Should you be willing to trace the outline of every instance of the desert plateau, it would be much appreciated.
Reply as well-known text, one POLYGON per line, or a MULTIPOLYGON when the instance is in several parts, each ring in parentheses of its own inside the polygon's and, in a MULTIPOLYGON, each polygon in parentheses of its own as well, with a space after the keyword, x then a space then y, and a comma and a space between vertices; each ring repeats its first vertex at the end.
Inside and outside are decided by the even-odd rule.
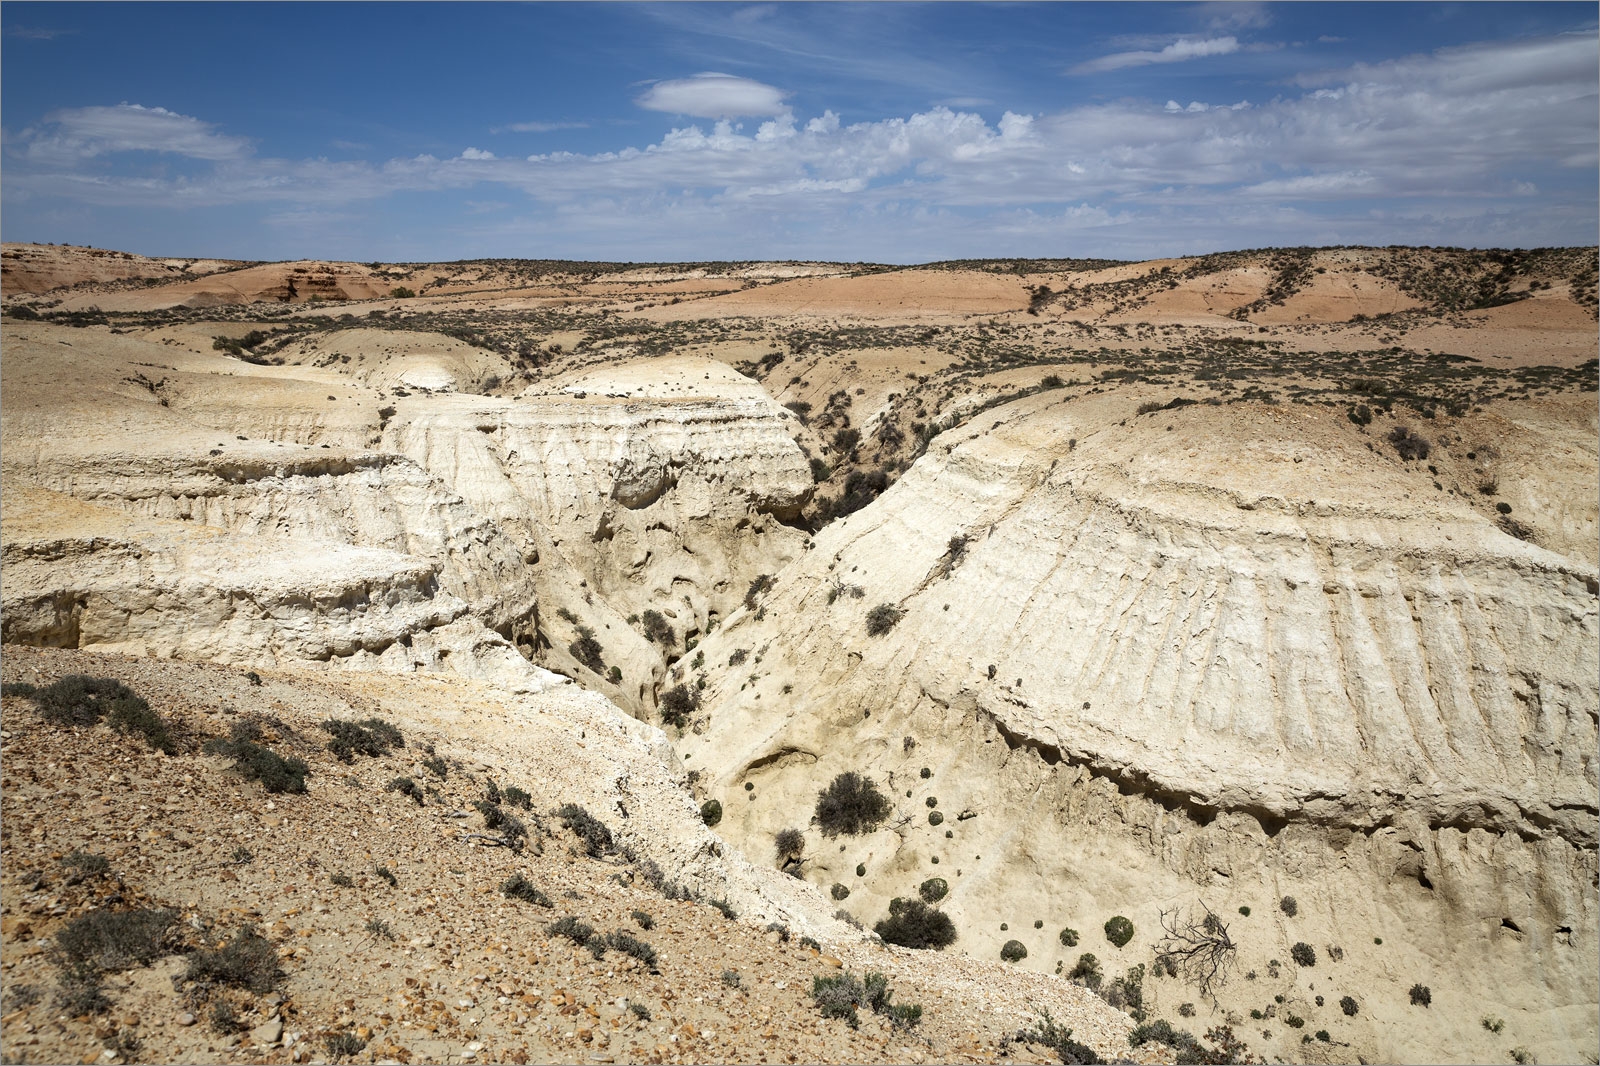
POLYGON ((1600 1066, 1600 27, 1593 2, 971 2, 77 3, 11 0, 0 7, 0 1066, 816 1065, 1600 1066))

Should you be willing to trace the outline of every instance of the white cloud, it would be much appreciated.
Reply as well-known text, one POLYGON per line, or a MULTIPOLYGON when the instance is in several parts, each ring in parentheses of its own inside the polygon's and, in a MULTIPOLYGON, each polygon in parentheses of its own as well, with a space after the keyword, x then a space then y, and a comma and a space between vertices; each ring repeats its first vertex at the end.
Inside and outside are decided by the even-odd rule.
POLYGON ((212 124, 158 107, 149 108, 134 104, 123 103, 115 106, 95 106, 57 111, 45 116, 44 130, 26 131, 29 158, 56 161, 80 160, 117 152, 140 150, 172 153, 197 159, 218 161, 241 158, 249 153, 248 143, 242 138, 217 134, 212 124))
MULTIPOLYGON (((493 219, 510 227, 517 212, 527 217, 523 238, 562 232, 572 253, 628 258, 763 255, 941 257, 1010 234, 1037 254, 1090 228, 1104 241, 1093 254, 1135 254, 1281 243, 1467 243, 1499 236, 1510 245, 1555 244, 1595 230, 1595 163, 1600 128, 1595 41, 1593 36, 1484 45, 1318 74, 1266 102, 1119 101, 1039 114, 1004 113, 994 124, 969 111, 938 107, 906 116, 846 124, 832 110, 808 119, 781 108, 750 130, 729 119, 678 126, 653 142, 602 152, 555 151, 512 159, 471 147, 453 159, 421 155, 378 163, 218 154, 212 165, 182 176, 119 171, 103 156, 152 139, 89 133, 81 120, 24 131, 7 143, 5 197, 140 209, 233 204, 275 204, 289 220, 295 211, 344 209, 399 192, 487 192, 517 205, 493 219), (84 144, 76 153, 55 151, 69 128, 84 144)), ((195 119, 139 108, 200 130, 201 145, 233 142, 195 119)))
POLYGON ((1089 74, 1145 65, 1178 62, 1214 56, 1231 54, 1240 50, 1240 44, 1234 35, 1203 39, 1181 38, 1159 50, 1140 50, 1115 53, 1076 65, 1067 72, 1071 74, 1089 74))
POLYGON ((783 99, 789 94, 775 87, 751 79, 714 72, 704 72, 688 78, 657 82, 636 100, 638 106, 651 110, 702 118, 728 118, 750 116, 777 116, 789 110, 783 99))

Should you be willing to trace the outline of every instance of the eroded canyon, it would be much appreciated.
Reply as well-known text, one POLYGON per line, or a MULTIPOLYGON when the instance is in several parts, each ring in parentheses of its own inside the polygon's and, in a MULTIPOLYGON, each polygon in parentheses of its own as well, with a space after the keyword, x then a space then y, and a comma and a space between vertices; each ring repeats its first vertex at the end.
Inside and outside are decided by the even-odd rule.
MULTIPOLYGON (((47 653, 148 677, 163 663, 246 703, 245 671, 283 688, 287 722, 305 701, 341 701, 433 732, 485 775, 519 773, 549 807, 575 796, 668 883, 816 939, 819 948, 933 987, 958 952, 984 964, 976 1034, 938 1030, 913 1051, 941 1059, 1032 1053, 995 1036, 1043 1007, 1071 1014, 1102 1055, 1172 1056, 1159 1040, 1126 1047, 1132 1020, 1232 1030, 1266 1061, 1596 1061, 1600 665, 1600 471, 1594 250, 1284 249, 1148 262, 998 260, 906 267, 815 263, 578 264, 520 260, 414 264, 157 260, 91 249, 6 245, 1 469, 5 680, 39 684, 68 671, 47 653), (871 777, 894 807, 870 832, 832 836, 812 819, 819 791, 844 772, 871 777), (951 918, 959 939, 943 954, 877 946, 866 930, 918 892, 951 918), (1172 960, 1170 926, 1203 906, 1227 926, 1228 972, 1203 988, 1172 960)), ((750 1059, 754 1050, 651 1039, 616 1055, 750 1059)), ((845 1059, 909 1055, 886 1043, 812 1054, 845 1059)), ((7 731, 30 719, 26 697, 6 696, 7 731)), ((14 899, 22 872, 13 843, 5 874, 14 899)), ((554 1042, 533 1055, 579 1056, 554 1042)))

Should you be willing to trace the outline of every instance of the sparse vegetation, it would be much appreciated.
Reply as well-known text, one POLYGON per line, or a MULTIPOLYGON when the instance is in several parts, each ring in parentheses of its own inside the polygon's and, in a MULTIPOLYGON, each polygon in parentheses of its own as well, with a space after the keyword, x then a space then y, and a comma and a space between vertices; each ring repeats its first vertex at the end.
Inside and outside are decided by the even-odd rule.
POLYGON ((235 723, 230 739, 215 738, 204 745, 206 753, 221 755, 233 760, 233 769, 248 779, 259 781, 268 793, 304 793, 306 789, 305 779, 311 773, 306 763, 295 757, 284 758, 258 742, 261 735, 259 728, 250 722, 235 723))
POLYGON ((353 763, 357 754, 375 758, 388 754, 392 749, 405 747, 405 743, 399 729, 381 718, 369 718, 358 722, 338 720, 328 720, 322 723, 322 728, 331 735, 327 747, 339 761, 348 764, 353 763))
POLYGON ((1028 954, 1027 947, 1018 940, 1010 939, 1000 949, 1000 956, 1003 961, 1014 963, 1026 958, 1028 954))
POLYGON ((564 826, 573 832, 583 844, 585 853, 593 859, 614 852, 615 845, 609 829, 580 805, 568 803, 558 808, 556 814, 564 826))
POLYGON ((824 1017, 844 1019, 852 1028, 860 1028, 859 1008, 864 1007, 887 1019, 895 1029, 909 1030, 920 1023, 923 1012, 920 1005, 895 1004, 886 976, 870 971, 862 979, 847 971, 836 975, 813 977, 812 999, 824 1017))
POLYGON ((662 720, 667 724, 679 728, 685 727, 699 706, 699 698, 697 692, 679 683, 661 694, 658 705, 662 720))
POLYGON ((222 985, 263 993, 271 991, 283 977, 275 946, 252 927, 245 927, 236 931, 232 938, 211 948, 199 950, 191 955, 181 980, 203 987, 222 985))
POLYGON ((909 948, 941 950, 956 942, 957 934, 953 921, 945 914, 918 899, 905 899, 897 897, 890 902, 888 916, 875 924, 874 930, 885 942, 909 948))
POLYGON ((1104 1062, 1093 1049, 1072 1039, 1073 1030, 1056 1022, 1047 1011, 1042 1010, 1033 1025, 1016 1033, 1014 1038, 1017 1042, 1043 1045, 1055 1051, 1062 1063, 1071 1066, 1082 1064, 1097 1064, 1104 1062))
POLYGON ((89 727, 104 721, 119 733, 142 735, 150 748, 172 754, 177 750, 167 724, 149 707, 148 703, 120 681, 74 674, 66 676, 40 689, 22 682, 7 686, 6 694, 26 696, 33 701, 40 716, 50 724, 66 727, 89 727))
POLYGON ((1107 940, 1118 948, 1125 946, 1132 938, 1135 930, 1132 922, 1124 916, 1118 915, 1107 920, 1104 926, 1104 932, 1107 940))
POLYGON ((845 772, 838 775, 818 796, 814 818, 825 836, 832 838, 842 835, 861 835, 872 831, 887 818, 892 809, 890 802, 870 779, 854 772, 845 772))
POLYGON ((547 895, 524 876, 521 872, 517 871, 508 876, 500 885, 501 893, 507 897, 545 907, 551 907, 551 902, 547 895))
POLYGON ((905 613, 894 605, 885 603, 872 608, 866 616, 866 625, 867 633, 871 636, 879 636, 888 632, 900 619, 905 613))
POLYGON ((1409 990, 1410 1003, 1415 1006, 1429 1007, 1431 1003, 1431 988, 1416 982, 1409 990))

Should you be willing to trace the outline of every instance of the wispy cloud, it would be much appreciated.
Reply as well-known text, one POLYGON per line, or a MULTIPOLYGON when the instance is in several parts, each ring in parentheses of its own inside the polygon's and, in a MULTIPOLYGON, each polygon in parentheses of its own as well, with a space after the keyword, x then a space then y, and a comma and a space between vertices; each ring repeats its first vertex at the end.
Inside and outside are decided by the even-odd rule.
POLYGON ((246 139, 220 134, 212 124, 159 107, 124 103, 114 106, 97 106, 56 111, 46 116, 43 130, 24 131, 22 137, 28 141, 27 153, 30 158, 44 161, 67 162, 127 151, 151 151, 169 153, 196 159, 218 161, 241 158, 250 151, 246 139))
POLYGON ((1240 45, 1236 37, 1230 36, 1200 39, 1182 38, 1158 50, 1139 50, 1114 53, 1078 64, 1068 70, 1068 74, 1083 75, 1154 64, 1181 62, 1195 59, 1229 54, 1239 51, 1240 45))
POLYGON ((36 40, 50 40, 76 32, 72 30, 60 30, 42 27, 14 26, 7 27, 5 32, 9 36, 25 39, 36 40))
POLYGON ((529 122, 512 123, 501 126, 492 127, 490 132, 494 134, 509 132, 532 133, 545 133, 565 130, 589 128, 590 124, 586 122, 568 121, 527 121, 529 122))
POLYGON ((1201 25, 1214 32, 1242 31, 1265 28, 1273 22, 1273 16, 1269 5, 1263 2, 1246 2, 1242 0, 1219 0, 1195 5, 1194 12, 1201 25))
POLYGON ((782 90, 755 80, 716 72, 704 72, 688 78, 656 82, 636 100, 637 105, 646 109, 703 118, 760 117, 781 115, 789 110, 784 101, 789 94, 782 90))

